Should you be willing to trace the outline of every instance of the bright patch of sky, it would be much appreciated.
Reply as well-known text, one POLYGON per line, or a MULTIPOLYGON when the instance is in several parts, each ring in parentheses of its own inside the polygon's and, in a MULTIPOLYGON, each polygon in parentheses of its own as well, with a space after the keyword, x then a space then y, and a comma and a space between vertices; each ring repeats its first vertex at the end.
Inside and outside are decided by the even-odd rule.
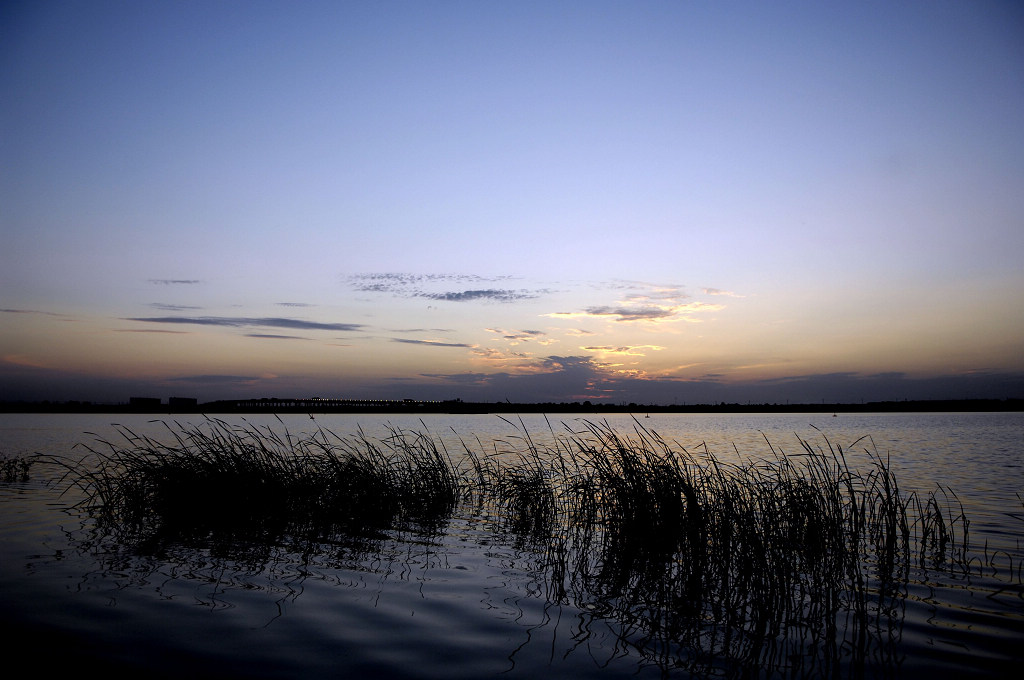
POLYGON ((129 393, 221 397, 304 396, 673 402, 1024 396, 1024 9, 1004 2, 555 2, 551 3, 119 2, 8 3, 0 15, 0 398, 125 400, 129 393))

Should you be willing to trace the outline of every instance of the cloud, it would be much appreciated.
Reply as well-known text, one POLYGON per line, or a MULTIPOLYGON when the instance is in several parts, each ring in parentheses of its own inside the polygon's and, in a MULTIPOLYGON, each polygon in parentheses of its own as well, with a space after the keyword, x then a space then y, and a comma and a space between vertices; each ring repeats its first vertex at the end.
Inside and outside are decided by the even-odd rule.
POLYGON ((530 402, 567 401, 610 398, 607 367, 586 356, 556 356, 552 355, 527 362, 521 362, 514 373, 506 371, 491 373, 470 372, 451 374, 423 374, 424 377, 440 380, 453 386, 471 390, 476 394, 484 394, 514 401, 530 402))
POLYGON ((530 357, 529 353, 510 351, 492 348, 473 348, 473 354, 488 362, 505 364, 511 361, 519 362, 530 357))
POLYGON ((149 279, 148 282, 153 284, 162 285, 192 285, 201 283, 201 280, 191 279, 149 279))
POLYGON ((646 306, 638 307, 621 307, 598 306, 586 308, 585 313, 590 316, 603 317, 616 317, 618 321, 645 321, 669 318, 676 314, 672 308, 666 308, 646 306))
MULTIPOLYGON (((616 291, 619 299, 612 303, 586 306, 577 311, 560 311, 542 315, 553 318, 579 318, 631 323, 698 322, 695 314, 724 309, 724 305, 693 300, 682 286, 674 284, 662 284, 639 281, 617 280, 598 285, 594 288, 616 291)), ((577 335, 590 333, 582 329, 574 329, 571 333, 577 335)))
POLYGON ((542 359, 541 364, 544 368, 554 372, 561 372, 571 370, 582 370, 591 371, 599 366, 592 357, 584 356, 558 356, 552 355, 542 359))
POLYGON ((367 273, 348 276, 348 284, 358 291, 376 293, 389 293, 402 297, 416 297, 421 293, 423 287, 439 284, 495 282, 509 277, 486 278, 474 275, 458 274, 420 274, 398 273, 367 273))
POLYGON ((845 381, 859 379, 861 374, 850 371, 836 372, 807 375, 803 374, 765 378, 757 380, 757 384, 768 385, 797 382, 824 382, 845 381))
POLYGON ((216 384, 233 383, 250 384, 258 382, 262 378, 259 376, 245 376, 229 375, 206 374, 202 375, 183 376, 167 378, 166 382, 177 382, 201 384, 216 384))
POLYGON ((114 332, 125 333, 138 333, 161 334, 190 334, 190 331, 183 331, 160 329, 114 329, 114 332))
POLYGON ((493 282, 512 279, 506 275, 502 276, 484 277, 472 274, 423 274, 401 273, 366 273, 348 276, 349 283, 361 291, 377 292, 395 290, 405 290, 413 287, 437 283, 466 283, 493 282))
POLYGON ((494 287, 484 287, 479 284, 495 283, 510 280, 512 276, 498 276, 486 277, 469 274, 418 274, 396 273, 371 273, 348 276, 348 282, 356 291, 371 293, 384 293, 404 298, 420 298, 445 302, 462 302, 489 301, 505 303, 537 298, 547 290, 514 289, 494 287), (481 287, 452 289, 452 284, 476 285, 481 287))
POLYGON ((672 318, 676 313, 673 308, 666 308, 651 306, 632 307, 624 306, 615 307, 611 306, 591 306, 580 312, 558 312, 545 315, 551 317, 574 318, 609 318, 619 321, 629 322, 634 321, 652 321, 672 318))
POLYGON ((666 348, 654 345, 637 345, 635 346, 585 346, 580 348, 584 350, 596 352, 604 354, 617 354, 631 356, 646 356, 643 350, 660 351, 666 348))
POLYGON ((300 336, 296 336, 272 334, 246 334, 246 337, 266 339, 302 340, 309 340, 309 338, 305 338, 300 336))
MULTIPOLYGON (((421 376, 441 383, 430 388, 436 392, 451 389, 464 398, 485 401, 560 402, 585 400, 648 404, 784 403, 853 402, 905 398, 933 398, 993 395, 993 385, 999 386, 995 396, 1012 396, 1021 392, 1024 376, 963 376, 916 380, 894 373, 865 376, 850 372, 787 376, 757 381, 733 381, 726 374, 710 372, 698 377, 652 376, 639 370, 627 369, 586 356, 547 356, 539 358, 503 355, 495 350, 478 349, 473 352, 500 367, 503 360, 512 364, 495 372, 434 373, 421 376)), ((628 348, 610 347, 615 351, 628 348)))
POLYGON ((394 342, 409 344, 424 345, 440 347, 472 348, 474 346, 463 343, 454 343, 402 338, 392 338, 393 343, 394 342))
POLYGON ((419 293, 415 296, 438 301, 461 302, 480 300, 490 300, 500 302, 511 302, 526 299, 533 299, 539 297, 536 293, 523 290, 493 289, 485 289, 481 290, 469 290, 453 292, 431 293, 419 293))
POLYGON ((59 317, 64 315, 51 312, 42 311, 38 310, 5 308, 0 310, 1 313, 19 314, 42 315, 49 316, 55 316, 59 317))
POLYGON ((691 297, 689 294, 685 293, 683 287, 678 285, 669 285, 638 282, 618 282, 611 287, 619 290, 632 291, 623 296, 623 300, 629 303, 644 303, 653 302, 661 305, 666 304, 673 305, 680 304, 691 297))
POLYGON ((696 302, 684 303, 686 304, 668 305, 641 305, 637 306, 623 305, 608 305, 588 307, 579 312, 562 312, 550 313, 543 316, 558 318, 590 318, 612 320, 619 322, 644 322, 683 321, 694 322, 699 321, 690 315, 694 313, 722 310, 724 305, 696 302))
POLYGON ((302 308, 309 307, 314 307, 315 305, 309 303, 295 302, 279 302, 274 304, 279 306, 292 307, 298 307, 302 308))
POLYGON ((504 339, 515 343, 531 341, 547 334, 544 331, 536 330, 529 330, 507 331, 496 328, 486 328, 486 331, 499 335, 504 339))
POLYGON ((148 306, 165 311, 176 311, 197 310, 202 308, 198 306, 181 305, 160 303, 149 303, 148 306))
MULTIPOLYGON (((1007 398, 1024 396, 1024 374, 986 373, 925 378, 910 378, 898 372, 863 375, 853 372, 794 375, 751 381, 734 381, 723 373, 710 372, 698 377, 651 376, 639 371, 624 370, 587 356, 552 356, 535 359, 520 357, 514 367, 495 372, 435 373, 421 376, 441 383, 419 386, 435 395, 456 394, 467 400, 527 402, 567 402, 587 400, 645 404, 716 404, 721 403, 786 404, 852 403, 909 399, 1007 398)), ((479 354, 492 354, 492 350, 474 350, 479 354)))
POLYGON ((150 323, 181 324, 233 327, 276 327, 293 329, 310 330, 353 331, 365 327, 361 324, 341 323, 324 323, 285 318, 268 317, 260 318, 232 317, 138 317, 125 320, 150 323))
POLYGON ((740 298, 745 297, 735 293, 731 291, 723 290, 715 288, 709 288, 705 287, 702 290, 705 294, 715 296, 727 296, 736 298, 740 298))
POLYGON ((505 374, 481 373, 465 372, 456 374, 431 374, 425 373, 420 375, 429 378, 437 378, 451 383, 464 384, 487 385, 500 376, 509 377, 505 374))

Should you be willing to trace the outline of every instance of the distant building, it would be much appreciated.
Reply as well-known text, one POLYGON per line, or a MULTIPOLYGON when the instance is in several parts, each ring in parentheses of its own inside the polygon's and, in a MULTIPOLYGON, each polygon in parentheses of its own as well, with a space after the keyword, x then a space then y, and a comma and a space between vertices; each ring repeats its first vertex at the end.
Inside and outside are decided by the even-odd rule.
POLYGON ((161 398, 143 397, 131 397, 129 400, 129 405, 139 407, 152 407, 161 405, 161 398))
POLYGON ((169 397, 168 404, 170 407, 185 408, 190 408, 195 407, 199 404, 197 398, 173 397, 169 397))

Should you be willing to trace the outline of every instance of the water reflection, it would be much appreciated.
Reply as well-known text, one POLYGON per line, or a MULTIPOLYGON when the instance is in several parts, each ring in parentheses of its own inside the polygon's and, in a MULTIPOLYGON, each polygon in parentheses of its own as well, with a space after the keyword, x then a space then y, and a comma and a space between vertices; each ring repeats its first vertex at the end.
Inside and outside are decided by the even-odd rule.
POLYGON ((612 540, 599 555, 581 551, 568 542, 541 543, 535 534, 515 530, 505 518, 455 514, 441 528, 388 530, 374 536, 335 535, 330 541, 283 537, 275 542, 210 534, 126 545, 110 532, 94 528, 72 531, 70 545, 94 562, 94 569, 82 575, 81 589, 112 589, 112 601, 120 591, 141 590, 167 600, 184 599, 209 610, 230 610, 257 594, 272 604, 253 626, 271 626, 308 596, 319 598, 307 606, 339 606, 325 589, 356 590, 365 606, 376 607, 382 598, 420 596, 405 604, 411 611, 436 597, 442 603, 447 592, 478 600, 494 617, 514 623, 525 632, 521 642, 504 651, 511 672, 522 657, 531 658, 550 644, 550 658, 586 657, 599 668, 612 665, 705 677, 783 674, 792 677, 883 675, 898 667, 906 590, 906 577, 878 582, 855 594, 841 580, 818 581, 822 574, 808 574, 772 594, 773 602, 751 604, 736 583, 715 589, 692 567, 675 562, 677 554, 636 554, 612 540), (465 580, 449 590, 447 583, 465 580))

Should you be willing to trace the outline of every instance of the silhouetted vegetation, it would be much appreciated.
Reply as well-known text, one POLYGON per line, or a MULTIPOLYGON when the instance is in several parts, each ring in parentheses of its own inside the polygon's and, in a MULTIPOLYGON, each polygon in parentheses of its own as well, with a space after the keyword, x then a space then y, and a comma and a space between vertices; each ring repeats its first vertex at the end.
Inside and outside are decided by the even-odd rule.
POLYGON ((870 462, 865 470, 852 468, 843 449, 822 436, 821 446, 802 439, 798 454, 788 455, 769 445, 772 457, 727 463, 705 451, 691 452, 638 425, 628 435, 591 421, 580 431, 553 432, 539 445, 526 430, 486 451, 466 445, 454 456, 430 434, 393 429, 385 439, 337 435, 323 428, 297 437, 288 432, 209 420, 201 426, 171 426, 162 440, 121 429, 123 442, 98 441, 83 464, 68 464, 72 482, 86 492, 84 505, 103 530, 144 550, 196 541, 236 544, 300 542, 306 545, 397 530, 437 531, 455 514, 479 517, 543 557, 546 599, 617 624, 622 645, 665 669, 683 668, 692 673, 740 675, 759 668, 794 676, 831 675, 886 660, 901 623, 902 597, 911 569, 968 570, 968 523, 953 491, 940 487, 926 495, 901 490, 886 460, 869 446, 862 449, 870 462))
POLYGON ((308 437, 294 438, 286 429, 280 434, 271 428, 235 428, 220 420, 209 420, 206 425, 168 427, 169 440, 162 441, 121 428, 123 443, 102 441, 88 447, 95 457, 74 472, 73 483, 86 491, 85 507, 101 524, 126 539, 168 539, 240 536, 273 540, 285 535, 325 536, 337 533, 373 532, 405 523, 431 523, 452 513, 466 487, 448 456, 426 435, 394 431, 391 440, 374 442, 364 437, 341 438, 323 429, 308 437))

